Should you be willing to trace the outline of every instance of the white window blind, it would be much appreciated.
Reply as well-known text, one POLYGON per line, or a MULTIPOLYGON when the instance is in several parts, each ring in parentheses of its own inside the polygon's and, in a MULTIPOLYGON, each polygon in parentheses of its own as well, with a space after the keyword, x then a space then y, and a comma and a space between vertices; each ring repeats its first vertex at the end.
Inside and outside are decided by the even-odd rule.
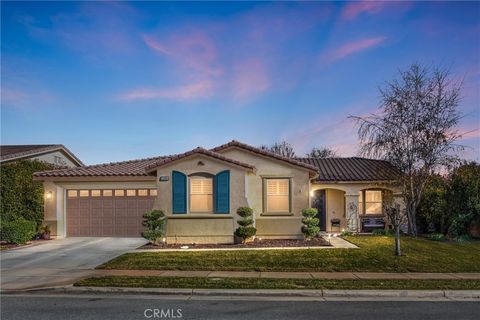
POLYGON ((209 178, 190 178, 190 212, 213 212, 213 180, 209 178))
POLYGON ((267 206, 267 212, 271 213, 282 212, 289 212, 289 193, 290 185, 289 187, 290 179, 267 179, 266 182, 267 200, 266 198, 267 206))

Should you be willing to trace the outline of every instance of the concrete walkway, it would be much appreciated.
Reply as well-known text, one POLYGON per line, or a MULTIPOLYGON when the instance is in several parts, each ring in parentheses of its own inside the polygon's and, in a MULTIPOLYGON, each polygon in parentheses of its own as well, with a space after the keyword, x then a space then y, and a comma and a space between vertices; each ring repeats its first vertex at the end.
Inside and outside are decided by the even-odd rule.
POLYGON ((471 279, 480 280, 480 273, 384 273, 362 272, 270 272, 240 271, 189 271, 167 270, 95 270, 91 275, 96 277, 107 276, 148 276, 171 277, 195 277, 218 278, 262 278, 293 279, 333 279, 337 280, 354 279, 369 279, 374 280, 379 279, 395 279, 404 280, 413 279, 420 280, 427 279, 448 280, 471 279))

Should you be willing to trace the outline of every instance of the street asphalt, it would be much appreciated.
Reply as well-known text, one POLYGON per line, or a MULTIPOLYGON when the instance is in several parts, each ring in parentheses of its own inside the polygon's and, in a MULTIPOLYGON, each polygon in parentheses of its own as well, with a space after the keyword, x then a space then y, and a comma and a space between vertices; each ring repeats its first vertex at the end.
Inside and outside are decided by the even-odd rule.
POLYGON ((389 301, 378 299, 372 301, 349 299, 324 301, 326 299, 303 299, 261 298, 197 297, 193 299, 187 296, 107 295, 98 294, 80 295, 70 295, 48 294, 1 295, 1 320, 56 319, 100 319, 104 320, 117 319, 251 319, 277 320, 282 319, 333 319, 337 320, 350 319, 412 320, 417 319, 426 320, 477 319, 480 312, 480 301, 454 301, 443 299, 425 301, 405 300, 389 301))

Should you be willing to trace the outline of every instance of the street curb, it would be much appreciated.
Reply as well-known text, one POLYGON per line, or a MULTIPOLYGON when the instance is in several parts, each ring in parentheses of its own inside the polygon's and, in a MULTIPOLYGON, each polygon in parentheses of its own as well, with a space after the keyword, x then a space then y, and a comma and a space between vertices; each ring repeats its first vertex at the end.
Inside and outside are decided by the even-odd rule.
POLYGON ((441 298, 464 299, 480 299, 480 290, 326 290, 312 290, 252 289, 204 289, 182 288, 140 288, 118 287, 84 287, 64 286, 62 287, 40 288, 35 289, 17 290, 1 291, 2 294, 20 294, 40 292, 51 293, 79 294, 98 293, 116 293, 166 295, 209 296, 237 296, 260 297, 312 297, 317 298, 321 297, 330 298, 371 298, 375 297, 384 298, 441 298))

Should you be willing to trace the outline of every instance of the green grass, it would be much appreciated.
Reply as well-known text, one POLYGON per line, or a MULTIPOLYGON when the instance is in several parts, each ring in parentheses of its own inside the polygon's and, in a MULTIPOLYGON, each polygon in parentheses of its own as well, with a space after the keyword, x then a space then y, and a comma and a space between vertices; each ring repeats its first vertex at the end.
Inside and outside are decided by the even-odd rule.
POLYGON ((288 250, 209 251, 195 252, 144 252, 124 254, 98 267, 102 269, 179 270, 218 270, 241 271, 313 271, 332 272, 336 271, 369 272, 480 272, 480 242, 457 243, 449 242, 438 242, 406 237, 402 238, 402 257, 393 256, 393 238, 385 236, 350 236, 344 238, 360 247, 360 249, 310 249, 288 250))
POLYGON ((476 290, 480 289, 480 280, 337 280, 315 279, 269 279, 247 278, 196 278, 143 276, 139 277, 123 276, 107 276, 105 277, 91 278, 80 280, 73 285, 78 286, 105 287, 132 287, 155 288, 198 288, 221 289, 400 289, 429 290, 476 290))

